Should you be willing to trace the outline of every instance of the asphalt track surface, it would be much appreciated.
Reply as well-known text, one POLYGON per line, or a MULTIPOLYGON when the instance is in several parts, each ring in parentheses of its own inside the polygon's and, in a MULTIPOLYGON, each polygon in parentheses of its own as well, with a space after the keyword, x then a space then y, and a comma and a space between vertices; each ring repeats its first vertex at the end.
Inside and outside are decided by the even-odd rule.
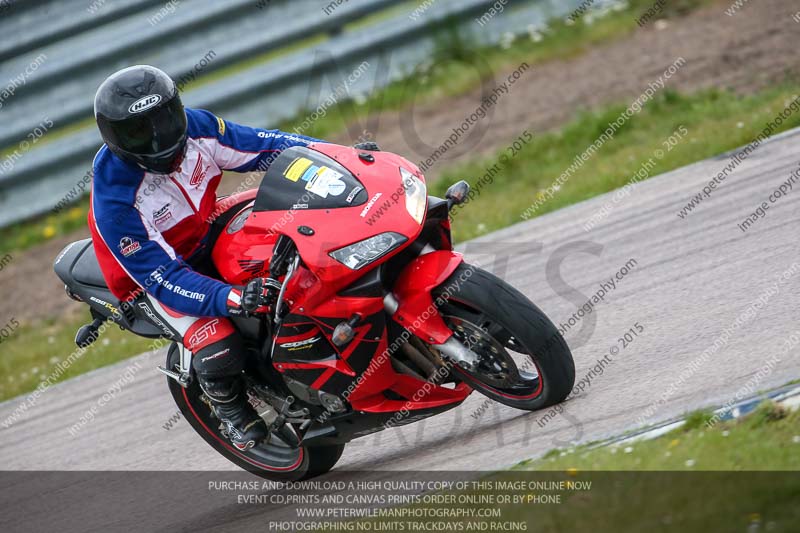
MULTIPOLYGON (((782 349, 790 334, 800 329, 797 319, 800 271, 778 280, 798 260, 799 183, 745 233, 736 226, 797 169, 800 158, 800 130, 792 130, 765 143, 684 219, 676 214, 730 160, 727 154, 638 183, 598 226, 586 233, 584 223, 613 197, 611 193, 508 228, 466 245, 466 259, 493 269, 524 292, 557 323, 563 323, 631 259, 637 263, 565 337, 573 348, 579 382, 614 346, 619 350, 582 391, 574 391, 557 416, 523 412, 493 404, 481 411, 485 399, 476 393, 457 409, 434 418, 352 441, 331 476, 336 479, 358 479, 366 474, 392 479, 404 472, 439 470, 489 470, 507 467, 555 447, 612 436, 637 427, 653 402, 662 399, 647 420, 653 424, 696 408, 725 403, 754 378, 759 390, 781 385, 800 376, 799 348, 782 349), (623 349, 619 339, 638 322, 645 330, 623 349), (718 350, 699 364, 691 364, 717 340, 718 350), (755 376, 771 357, 770 371, 755 376), (727 328, 726 343, 717 339, 727 328)), ((163 427, 176 410, 156 365, 163 364, 163 352, 140 355, 141 370, 113 399, 98 409, 95 419, 73 434, 69 430, 134 361, 128 360, 58 385, 46 392, 32 409, 8 428, 0 428, 0 464, 3 470, 162 471, 236 471, 180 420, 169 431, 163 427)), ((261 526, 279 510, 269 507, 243 509, 228 498, 213 496, 196 475, 187 482, 187 474, 161 475, 155 487, 149 474, 131 474, 126 477, 89 474, 83 485, 73 475, 6 474, 1 496, 5 516, 0 517, 0 529, 31 529, 31 523, 67 530, 124 529, 132 524, 144 530, 226 529, 261 526), (74 489, 89 484, 98 492, 91 501, 77 497, 74 489)), ((0 421, 5 420, 23 398, 0 404, 0 421)))

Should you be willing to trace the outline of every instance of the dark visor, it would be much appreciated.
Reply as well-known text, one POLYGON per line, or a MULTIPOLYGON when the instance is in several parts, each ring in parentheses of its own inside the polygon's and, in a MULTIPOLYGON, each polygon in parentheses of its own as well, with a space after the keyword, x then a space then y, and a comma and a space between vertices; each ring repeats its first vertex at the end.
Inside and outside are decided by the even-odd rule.
POLYGON ((134 115, 124 120, 110 122, 109 140, 121 149, 132 154, 143 155, 155 155, 170 149, 180 142, 186 131, 186 116, 179 99, 173 98, 168 103, 138 115, 134 115))

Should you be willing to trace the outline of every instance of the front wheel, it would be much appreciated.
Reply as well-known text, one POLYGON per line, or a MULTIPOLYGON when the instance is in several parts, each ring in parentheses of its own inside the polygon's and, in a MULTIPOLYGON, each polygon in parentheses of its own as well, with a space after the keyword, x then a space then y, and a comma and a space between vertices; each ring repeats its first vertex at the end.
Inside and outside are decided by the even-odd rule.
POLYGON ((575 380, 574 362, 569 348, 555 326, 542 311, 520 292, 498 277, 468 264, 461 264, 445 283, 434 291, 434 297, 441 303, 438 310, 456 338, 480 357, 476 367, 470 370, 454 365, 451 371, 471 387, 488 397, 508 406, 525 410, 537 410, 563 401, 571 391, 575 380))
MULTIPOLYGON (((345 445, 309 446, 292 447, 283 442, 277 435, 273 434, 267 442, 243 452, 235 448, 223 433, 223 428, 212 409, 210 402, 194 379, 186 389, 173 379, 167 378, 169 389, 180 411, 196 432, 221 455, 238 466, 258 476, 277 481, 294 481, 312 478, 325 473, 332 469, 342 454, 345 445)), ((173 343, 168 352, 166 368, 173 369, 178 368, 180 355, 177 345, 173 343)), ((270 414, 262 413, 263 407, 258 410, 263 416, 270 414)))

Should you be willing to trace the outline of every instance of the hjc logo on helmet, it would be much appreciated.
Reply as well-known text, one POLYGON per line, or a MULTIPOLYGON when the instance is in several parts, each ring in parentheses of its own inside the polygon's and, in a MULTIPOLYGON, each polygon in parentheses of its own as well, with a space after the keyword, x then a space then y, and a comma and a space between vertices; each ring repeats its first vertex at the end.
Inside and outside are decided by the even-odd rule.
POLYGON ((139 99, 129 106, 128 111, 131 113, 138 113, 144 111, 153 107, 159 103, 162 99, 161 95, 157 94, 152 94, 139 99))

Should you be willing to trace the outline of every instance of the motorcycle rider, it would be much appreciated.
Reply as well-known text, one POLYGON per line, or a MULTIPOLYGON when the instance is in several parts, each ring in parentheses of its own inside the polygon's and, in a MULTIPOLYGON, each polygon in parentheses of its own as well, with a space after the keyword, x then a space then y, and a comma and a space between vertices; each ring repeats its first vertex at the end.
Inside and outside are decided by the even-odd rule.
POLYGON ((205 110, 184 108, 174 81, 164 72, 151 66, 139 65, 119 70, 104 81, 96 93, 94 105, 95 118, 105 144, 94 158, 89 224, 98 261, 109 288, 121 300, 130 300, 132 295, 145 292, 135 301, 149 319, 192 352, 194 368, 201 388, 210 399, 234 446, 244 451, 267 437, 267 425, 248 401, 243 381, 244 346, 228 317, 264 311, 265 280, 256 278, 243 287, 235 287, 203 274, 213 244, 209 235, 216 201, 216 190, 224 169, 238 172, 263 171, 283 149, 319 141, 312 138, 278 131, 245 127, 219 118, 205 110))

